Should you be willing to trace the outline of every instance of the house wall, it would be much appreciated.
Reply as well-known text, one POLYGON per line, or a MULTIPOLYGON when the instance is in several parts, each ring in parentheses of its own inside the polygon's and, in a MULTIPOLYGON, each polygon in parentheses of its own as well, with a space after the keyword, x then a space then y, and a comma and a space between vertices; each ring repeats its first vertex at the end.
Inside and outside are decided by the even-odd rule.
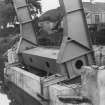
POLYGON ((88 24, 96 24, 105 23, 105 12, 98 12, 90 13, 90 11, 86 17, 87 23, 88 24))

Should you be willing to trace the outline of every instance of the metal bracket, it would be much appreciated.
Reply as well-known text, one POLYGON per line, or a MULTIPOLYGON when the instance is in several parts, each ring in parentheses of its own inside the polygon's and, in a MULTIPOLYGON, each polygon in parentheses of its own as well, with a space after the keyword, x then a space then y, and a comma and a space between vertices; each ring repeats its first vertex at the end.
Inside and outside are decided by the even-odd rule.
POLYGON ((31 5, 28 4, 23 6, 17 7, 17 9, 26 8, 24 7, 29 7, 31 5))

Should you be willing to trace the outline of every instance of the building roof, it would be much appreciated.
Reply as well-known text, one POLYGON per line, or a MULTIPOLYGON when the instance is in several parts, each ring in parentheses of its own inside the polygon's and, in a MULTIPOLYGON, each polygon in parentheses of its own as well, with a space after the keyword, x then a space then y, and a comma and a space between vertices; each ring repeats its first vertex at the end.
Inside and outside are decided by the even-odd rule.
POLYGON ((101 12, 104 11, 105 13, 105 3, 97 2, 93 3, 89 2, 83 2, 83 6, 86 11, 101 12))

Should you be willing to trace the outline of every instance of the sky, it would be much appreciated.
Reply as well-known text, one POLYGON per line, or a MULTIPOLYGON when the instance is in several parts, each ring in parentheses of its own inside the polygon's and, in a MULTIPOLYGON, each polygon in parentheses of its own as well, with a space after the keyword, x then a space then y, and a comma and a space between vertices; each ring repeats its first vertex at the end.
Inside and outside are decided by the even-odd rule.
MULTIPOLYGON (((92 1, 99 2, 105 2, 105 0, 94 0, 92 1)), ((88 2, 91 0, 82 0, 88 2)))
POLYGON ((59 5, 59 4, 58 0, 41 0, 42 8, 43 13, 44 12, 51 9, 57 8, 59 5))
MULTIPOLYGON (((42 8, 43 13, 44 12, 48 10, 57 8, 59 6, 59 2, 58 1, 60 0, 41 0, 42 8)), ((92 1, 99 2, 105 2, 105 0, 94 0, 92 1)), ((84 0, 82 1, 88 2, 91 0, 84 0)))

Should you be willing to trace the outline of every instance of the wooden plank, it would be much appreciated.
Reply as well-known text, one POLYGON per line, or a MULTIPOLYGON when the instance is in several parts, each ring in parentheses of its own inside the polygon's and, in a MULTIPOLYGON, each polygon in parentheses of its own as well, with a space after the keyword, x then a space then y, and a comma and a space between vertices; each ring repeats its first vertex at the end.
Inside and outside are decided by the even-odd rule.
POLYGON ((68 79, 67 76, 65 76, 54 74, 56 75, 49 76, 48 78, 42 79, 43 87, 48 87, 48 86, 56 84, 60 82, 68 79))

